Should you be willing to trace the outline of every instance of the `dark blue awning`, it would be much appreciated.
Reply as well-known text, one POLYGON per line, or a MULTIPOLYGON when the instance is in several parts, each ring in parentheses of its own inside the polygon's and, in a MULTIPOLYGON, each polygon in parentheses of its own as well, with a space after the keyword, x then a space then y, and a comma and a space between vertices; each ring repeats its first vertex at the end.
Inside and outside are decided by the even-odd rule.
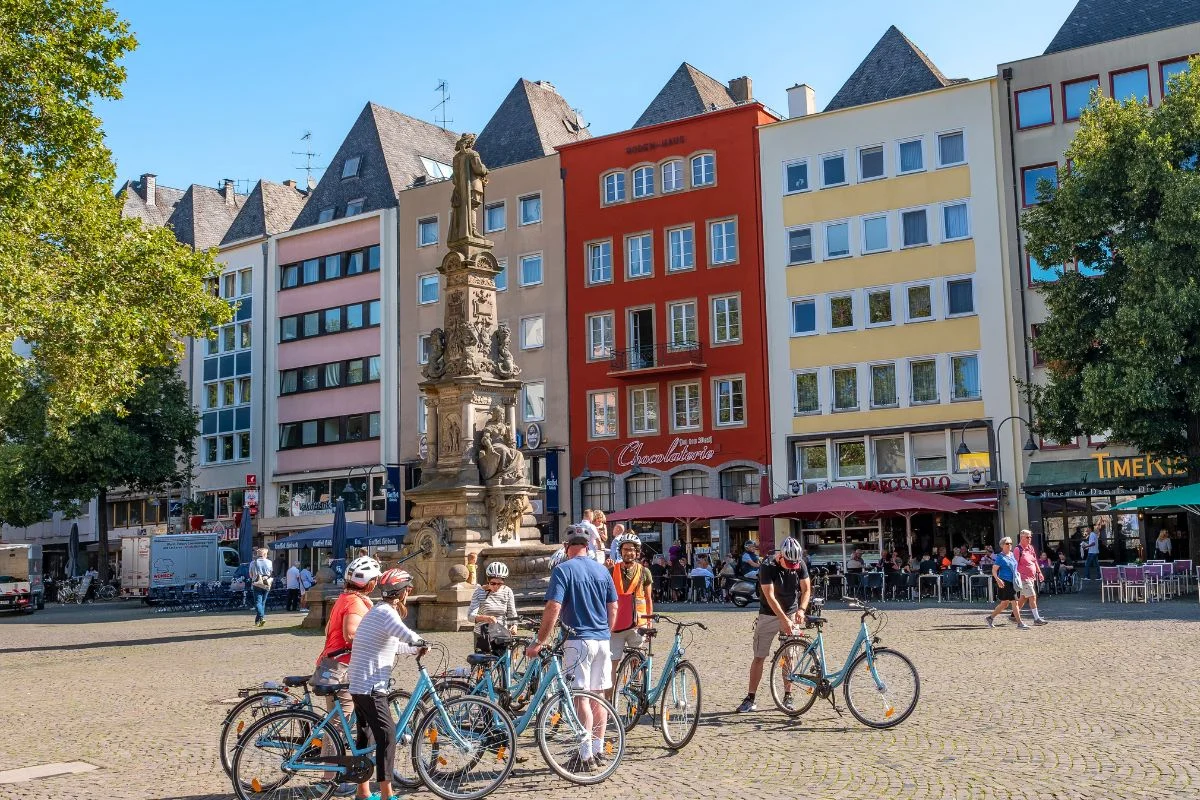
MULTIPOLYGON (((369 532, 366 523, 356 522, 347 522, 347 544, 353 546, 376 546, 388 544, 398 545, 403 543, 407 530, 407 525, 389 527, 379 526, 371 526, 369 532)), ((332 548, 332 526, 325 526, 300 532, 286 538, 273 542, 268 546, 273 550, 287 550, 309 548, 332 548)))

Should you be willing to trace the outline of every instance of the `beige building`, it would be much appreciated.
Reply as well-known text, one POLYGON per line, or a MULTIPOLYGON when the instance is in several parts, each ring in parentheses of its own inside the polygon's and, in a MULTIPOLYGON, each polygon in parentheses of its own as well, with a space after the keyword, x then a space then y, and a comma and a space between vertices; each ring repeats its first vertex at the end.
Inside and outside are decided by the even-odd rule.
MULTIPOLYGON (((1079 127, 1078 120, 1095 88, 1107 97, 1159 104, 1173 74, 1187 69, 1187 57, 1200 50, 1200 2, 1189 0, 1157 4, 1156 14, 1129 0, 1080 0, 1043 55, 999 65, 998 115, 1006 237, 1004 255, 1010 271, 1012 306, 1011 375, 1022 380, 1045 381, 1046 372, 1031 344, 1048 312, 1037 286, 1055 280, 1065 270, 1088 271, 1087 264, 1043 265, 1030 258, 1019 230, 1019 215, 1038 202, 1037 185, 1042 178, 1057 183, 1059 172, 1068 168, 1064 155, 1079 127)), ((1027 455, 1020 471, 1031 527, 1052 550, 1062 544, 1071 558, 1079 555, 1072 538, 1085 526, 1095 527, 1102 537, 1101 559, 1128 560, 1163 527, 1186 542, 1186 525, 1177 514, 1139 517, 1109 513, 1112 504, 1160 489, 1176 478, 1170 466, 1109 441, 1103 430, 1065 442, 1037 441, 1040 449, 1027 455)), ((1014 419, 1009 442, 1019 454, 1028 432, 1014 419)), ((1011 387, 1015 412, 1030 420, 1031 410, 1018 395, 1015 381, 1011 387)), ((1177 541, 1175 552, 1186 552, 1186 546, 1177 541)))
MULTIPOLYGON (((478 136, 476 147, 489 171, 480 223, 485 236, 495 242, 494 253, 505 271, 497 278, 501 322, 511 330, 511 346, 523 380, 518 427, 531 483, 544 489, 533 508, 544 534, 554 536, 564 518, 571 518, 570 493, 557 491, 558 467, 565 472, 568 464, 567 369, 563 195, 557 146, 589 137, 586 126, 550 83, 520 79, 478 136)), ((441 302, 445 282, 436 269, 444 256, 452 185, 448 180, 420 181, 399 194, 398 232, 399 291, 400 461, 406 464, 406 488, 416 484, 427 441, 423 400, 418 387, 429 356, 430 333, 444 323, 441 302)))

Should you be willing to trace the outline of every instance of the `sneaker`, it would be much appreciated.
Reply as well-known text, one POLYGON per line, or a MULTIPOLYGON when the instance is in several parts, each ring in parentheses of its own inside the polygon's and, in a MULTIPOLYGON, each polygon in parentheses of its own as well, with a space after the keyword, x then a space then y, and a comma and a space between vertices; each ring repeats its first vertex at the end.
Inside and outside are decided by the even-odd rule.
POLYGON ((1022 622, 1017 625, 1017 629, 1020 630, 1029 630, 1030 626, 1027 624, 1023 622, 1022 622))
POLYGON ((1034 625, 1041 626, 1048 624, 1048 620, 1041 618, 1034 618, 1034 625))
POLYGON ((757 711, 757 707, 753 698, 747 696, 738 707, 735 713, 745 713, 757 711))
POLYGON ((566 770, 573 774, 594 772, 597 768, 594 760, 590 758, 583 758, 578 752, 574 752, 563 765, 566 770))
POLYGON ((790 692, 785 692, 782 703, 785 708, 789 710, 794 710, 793 694, 790 692))
POLYGON ((990 615, 986 615, 985 619, 987 627, 994 628, 995 624, 994 617, 990 615))

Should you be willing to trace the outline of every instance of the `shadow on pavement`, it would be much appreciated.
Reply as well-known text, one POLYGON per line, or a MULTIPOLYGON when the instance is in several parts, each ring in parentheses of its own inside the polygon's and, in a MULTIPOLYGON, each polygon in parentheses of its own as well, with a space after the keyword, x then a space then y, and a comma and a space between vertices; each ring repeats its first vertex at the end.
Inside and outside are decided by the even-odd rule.
POLYGON ((246 630, 226 631, 212 633, 196 632, 171 636, 78 643, 0 649, 0 654, 63 651, 74 651, 118 647, 175 643, 207 640, 232 639, 270 635, 307 635, 298 628, 267 628, 261 629, 251 628, 246 630))

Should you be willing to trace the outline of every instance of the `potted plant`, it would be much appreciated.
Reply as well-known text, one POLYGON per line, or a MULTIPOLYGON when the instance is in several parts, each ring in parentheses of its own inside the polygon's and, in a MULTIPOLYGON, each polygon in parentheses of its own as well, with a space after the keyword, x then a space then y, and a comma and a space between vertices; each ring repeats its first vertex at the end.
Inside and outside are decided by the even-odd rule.
POLYGON ((199 502, 194 499, 190 499, 182 506, 183 515, 188 518, 189 526, 189 530, 194 531, 199 531, 203 528, 204 518, 203 507, 199 502))

